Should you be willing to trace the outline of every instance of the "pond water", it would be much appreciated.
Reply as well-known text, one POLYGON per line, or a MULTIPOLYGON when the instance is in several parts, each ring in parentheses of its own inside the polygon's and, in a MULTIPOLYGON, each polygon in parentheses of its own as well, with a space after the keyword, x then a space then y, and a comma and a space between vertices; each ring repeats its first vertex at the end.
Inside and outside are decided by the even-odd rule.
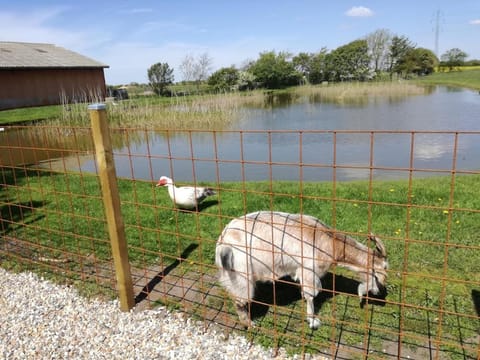
MULTIPOLYGON (((378 99, 352 105, 343 105, 307 101, 277 102, 275 106, 246 110, 242 118, 231 129, 219 131, 188 131, 171 133, 140 131, 136 134, 121 132, 114 132, 115 156, 117 176, 155 181, 163 174, 172 177, 178 182, 206 181, 299 180, 309 181, 367 179, 371 176, 375 178, 406 178, 411 172, 416 176, 428 176, 456 171, 474 171, 480 168, 480 95, 474 91, 441 87, 436 87, 427 95, 412 96, 394 100, 378 99)), ((82 171, 95 171, 94 159, 90 157, 79 166, 82 171)))
POLYGON ((394 101, 378 100, 358 105, 343 105, 303 102, 249 110, 232 131, 210 132, 188 132, 167 136, 156 134, 148 134, 148 148, 145 139, 134 146, 120 150, 125 156, 117 156, 117 172, 119 176, 132 177, 129 153, 140 154, 133 163, 135 177, 146 179, 157 178, 161 175, 171 176, 177 181, 296 180, 314 181, 335 179, 342 180, 376 178, 406 178, 413 167, 415 176, 426 176, 449 173, 452 169, 468 171, 480 168, 480 95, 473 91, 438 87, 426 96, 413 96, 394 101))

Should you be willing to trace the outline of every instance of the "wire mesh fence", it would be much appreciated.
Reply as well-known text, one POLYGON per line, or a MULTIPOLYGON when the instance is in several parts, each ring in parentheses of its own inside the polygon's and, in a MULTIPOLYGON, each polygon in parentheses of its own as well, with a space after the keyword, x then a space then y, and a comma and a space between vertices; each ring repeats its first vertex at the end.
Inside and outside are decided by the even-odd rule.
MULTIPOLYGON (((380 131, 210 131, 125 128, 112 128, 111 133, 121 206, 137 309, 147 309, 161 304, 180 309, 203 321, 206 326, 218 326, 226 332, 239 331, 253 341, 274 348, 283 347, 294 353, 321 353, 333 358, 392 358, 477 359, 480 355, 479 335, 480 305, 480 216, 478 148, 480 132, 380 131), (315 299, 315 311, 321 323, 318 330, 310 329, 306 320, 306 308, 298 282, 289 276, 258 283, 247 311, 256 326, 246 329, 239 323, 234 301, 219 281, 215 257, 216 242, 226 224, 234 218, 260 210, 312 215, 331 226, 334 232, 353 238, 370 247, 369 234, 373 233, 382 239, 387 250, 389 265, 385 287, 380 293, 358 297, 359 275, 335 262, 321 281, 322 289, 315 299), (175 205, 166 188, 155 185, 162 174, 172 178, 177 186, 210 187, 216 192, 193 209, 182 209, 175 205)), ((38 125, 8 127, 0 136, 0 261, 4 268, 33 271, 78 286, 83 294, 116 296, 117 284, 91 131, 88 127, 51 127, 38 125)))

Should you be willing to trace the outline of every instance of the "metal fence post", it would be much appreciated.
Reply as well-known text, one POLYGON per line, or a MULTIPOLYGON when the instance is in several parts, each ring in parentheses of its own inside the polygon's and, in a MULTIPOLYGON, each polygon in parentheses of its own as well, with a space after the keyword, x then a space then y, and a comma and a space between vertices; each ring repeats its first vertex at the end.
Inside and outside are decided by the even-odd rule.
POLYGON ((105 104, 91 104, 88 108, 90 116, 93 137, 95 145, 97 162, 101 184, 102 194, 108 226, 109 233, 116 274, 117 286, 120 302, 120 307, 122 311, 129 311, 135 304, 131 274, 123 219, 121 212, 120 201, 117 183, 115 166, 113 158, 113 152, 106 114, 106 108, 105 104))

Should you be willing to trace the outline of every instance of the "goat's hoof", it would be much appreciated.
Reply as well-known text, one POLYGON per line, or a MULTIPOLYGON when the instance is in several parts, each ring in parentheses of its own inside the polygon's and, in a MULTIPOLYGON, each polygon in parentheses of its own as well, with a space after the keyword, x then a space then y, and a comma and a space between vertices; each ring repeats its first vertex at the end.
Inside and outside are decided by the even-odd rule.
POLYGON ((251 329, 256 327, 256 323, 253 321, 249 319, 245 320, 240 320, 239 323, 246 329, 251 329))
POLYGON ((320 324, 320 320, 316 318, 312 318, 314 319, 308 319, 308 322, 310 329, 315 330, 319 328, 320 324))

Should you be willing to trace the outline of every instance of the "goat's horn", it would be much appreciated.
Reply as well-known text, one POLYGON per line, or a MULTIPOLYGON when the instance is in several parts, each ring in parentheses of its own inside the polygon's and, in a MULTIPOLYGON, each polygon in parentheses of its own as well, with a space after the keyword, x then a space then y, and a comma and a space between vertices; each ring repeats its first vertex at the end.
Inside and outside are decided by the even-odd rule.
POLYGON ((370 233, 369 238, 369 239, 375 243, 376 250, 378 251, 381 256, 386 258, 387 256, 385 245, 383 243, 381 239, 376 236, 372 233, 370 233))

